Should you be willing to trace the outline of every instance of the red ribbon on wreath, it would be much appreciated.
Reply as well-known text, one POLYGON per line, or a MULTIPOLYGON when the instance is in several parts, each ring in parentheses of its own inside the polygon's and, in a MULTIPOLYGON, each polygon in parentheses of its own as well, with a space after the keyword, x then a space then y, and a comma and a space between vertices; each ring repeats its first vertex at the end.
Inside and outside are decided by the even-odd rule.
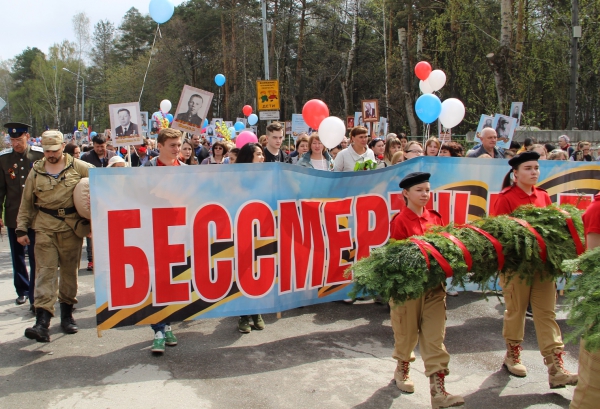
POLYGON ((566 220, 567 227, 574 242, 576 250, 578 256, 584 253, 585 249, 582 243, 576 228, 571 217, 569 213, 562 209, 557 209, 562 213, 567 216, 565 222, 566 220))
POLYGON ((409 239, 420 247, 421 252, 425 255, 427 263, 428 270, 430 266, 429 259, 426 254, 428 252, 434 257, 444 272, 447 278, 452 277, 453 275, 453 271, 451 266, 447 260, 443 256, 435 247, 426 241, 415 238, 409 239))
POLYGON ((442 232, 441 235, 452 241, 455 245, 459 247, 462 252, 465 262, 467 266, 467 271, 470 272, 472 268, 472 257, 470 252, 467 248, 464 243, 463 243, 457 238, 449 233, 445 232, 442 232))
POLYGON ((495 249, 498 261, 498 271, 502 270, 504 266, 505 260, 503 253, 503 248, 501 243, 497 239, 487 232, 479 228, 469 224, 461 225, 456 227, 463 228, 468 228, 473 230, 477 232, 485 237, 491 242, 495 249))
POLYGON ((547 257, 547 250, 545 242, 541 236, 527 221, 512 217, 508 218, 516 222, 529 230, 535 237, 537 241, 540 248, 540 257, 543 263, 546 263, 547 257))

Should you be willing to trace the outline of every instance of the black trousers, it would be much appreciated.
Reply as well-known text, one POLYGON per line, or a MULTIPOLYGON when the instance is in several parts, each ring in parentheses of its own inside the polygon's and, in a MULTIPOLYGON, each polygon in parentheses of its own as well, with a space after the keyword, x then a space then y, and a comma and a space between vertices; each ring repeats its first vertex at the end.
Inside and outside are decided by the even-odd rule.
POLYGON ((11 252, 13 266, 14 284, 18 296, 28 296, 31 304, 33 305, 34 301, 35 273, 36 268, 34 251, 35 243, 35 231, 32 229, 27 230, 30 243, 27 247, 30 269, 29 275, 25 260, 25 247, 17 242, 16 228, 8 228, 8 235, 11 252))

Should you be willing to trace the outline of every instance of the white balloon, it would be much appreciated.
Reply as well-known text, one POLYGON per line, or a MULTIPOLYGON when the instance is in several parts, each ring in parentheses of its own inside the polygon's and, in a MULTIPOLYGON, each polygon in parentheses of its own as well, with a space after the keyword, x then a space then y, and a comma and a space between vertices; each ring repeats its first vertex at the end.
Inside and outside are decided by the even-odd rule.
POLYGON ((434 92, 433 88, 431 86, 428 81, 428 79, 426 80, 421 80, 419 83, 419 87, 422 93, 425 94, 430 94, 434 92))
POLYGON ((446 81, 446 75, 443 71, 438 69, 439 70, 433 70, 427 80, 433 91, 437 91, 441 89, 445 85, 446 81))
POLYGON ((329 149, 332 149, 341 143, 345 135, 346 129, 345 123, 341 119, 336 117, 331 116, 324 119, 319 126, 318 130, 319 138, 323 145, 329 149))
POLYGON ((458 99, 454 98, 450 98, 442 101, 442 110, 439 119, 442 124, 445 128, 452 128, 456 126, 461 123, 465 115, 465 108, 463 103, 458 99))
POLYGON ((162 100, 160 104, 160 110, 164 113, 166 114, 167 113, 171 110, 172 106, 172 103, 168 100, 164 99, 166 100, 162 100))

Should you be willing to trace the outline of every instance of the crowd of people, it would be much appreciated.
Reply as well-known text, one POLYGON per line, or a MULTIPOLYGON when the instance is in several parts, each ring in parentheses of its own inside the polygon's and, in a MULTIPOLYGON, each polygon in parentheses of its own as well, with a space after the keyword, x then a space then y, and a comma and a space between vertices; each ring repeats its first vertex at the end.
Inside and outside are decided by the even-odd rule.
MULTIPOLYGON (((283 145, 285 126, 275 121, 267 126, 267 131, 258 141, 238 148, 231 141, 217 141, 211 145, 199 135, 186 135, 177 130, 168 128, 160 130, 156 139, 147 139, 140 145, 116 149, 104 134, 91 134, 91 144, 63 143, 63 135, 57 131, 44 131, 38 146, 30 143, 28 125, 18 123, 6 124, 11 140, 11 149, 0 154, 0 168, 4 174, 0 183, 0 199, 4 200, 18 297, 15 303, 22 304, 29 300, 37 321, 24 335, 39 342, 50 342, 49 324, 54 314, 54 304, 58 299, 61 309, 61 328, 70 335, 79 331, 73 316, 73 306, 76 302, 78 261, 84 237, 87 241, 88 270, 93 270, 92 244, 88 226, 77 214, 73 200, 73 191, 78 181, 86 177, 89 168, 121 167, 209 165, 274 162, 282 162, 323 171, 342 172, 385 168, 421 156, 436 156, 482 158, 509 158, 510 171, 505 179, 500 197, 491 211, 493 215, 508 214, 524 203, 542 207, 551 204, 548 194, 535 186, 540 173, 538 160, 593 161, 589 142, 580 142, 573 148, 567 135, 560 136, 559 146, 539 144, 529 137, 523 145, 512 142, 510 149, 498 149, 496 130, 487 127, 480 134, 481 143, 467 151, 457 142, 442 142, 434 137, 427 139, 424 145, 403 135, 390 134, 385 138, 371 138, 366 127, 355 126, 337 147, 327 150, 316 133, 298 136, 293 149, 283 145), (30 274, 25 265, 25 251, 29 251, 30 274)), ((430 383, 432 407, 439 408, 462 405, 465 399, 445 391, 444 378, 448 373, 449 355, 444 346, 446 287, 441 285, 417 300, 412 300, 400 306, 390 303, 395 342, 394 357, 398 362, 394 377, 398 388, 408 393, 414 392, 414 384, 410 377, 410 363, 414 361, 414 349, 418 342, 430 383)), ((564 345, 555 318, 555 285, 536 278, 532 285, 514 280, 507 284, 502 275, 503 290, 507 294, 503 333, 507 348, 504 366, 515 376, 527 376, 527 371, 520 357, 527 304, 533 307, 540 351, 548 368, 550 387, 554 388, 577 384, 577 376, 564 369, 562 358, 564 345)), ((442 225, 440 214, 425 208, 431 196, 429 179, 436 177, 426 173, 411 173, 399 183, 407 206, 391 223, 391 238, 399 240, 424 233, 431 225, 442 225)), ((163 354, 167 346, 178 345, 170 321, 151 325, 154 332, 152 352, 163 354)), ((261 314, 239 316, 237 331, 245 333, 266 328, 261 314)), ((600 232, 587 229, 588 233, 597 236, 600 232)), ((453 288, 447 294, 458 295, 453 288)))

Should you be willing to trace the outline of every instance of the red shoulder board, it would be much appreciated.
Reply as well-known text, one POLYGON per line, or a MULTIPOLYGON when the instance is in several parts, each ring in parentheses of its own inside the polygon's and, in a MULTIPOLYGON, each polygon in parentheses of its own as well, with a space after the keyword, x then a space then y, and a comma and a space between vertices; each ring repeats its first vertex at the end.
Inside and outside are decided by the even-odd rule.
POLYGON ((505 194, 512 189, 515 185, 511 185, 511 186, 505 188, 500 192, 498 193, 501 194, 505 194))

